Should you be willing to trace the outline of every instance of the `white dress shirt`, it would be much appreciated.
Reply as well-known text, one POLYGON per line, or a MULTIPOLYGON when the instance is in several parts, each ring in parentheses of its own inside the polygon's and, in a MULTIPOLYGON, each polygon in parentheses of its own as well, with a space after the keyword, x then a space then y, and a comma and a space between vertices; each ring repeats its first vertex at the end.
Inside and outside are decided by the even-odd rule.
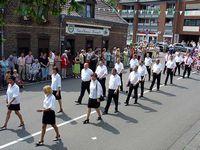
POLYGON ((123 62, 122 64, 120 61, 119 65, 117 62, 115 65, 115 69, 116 69, 118 74, 122 73, 122 72, 124 68, 123 62))
POLYGON ((119 75, 118 74, 114 75, 111 74, 109 82, 109 89, 114 90, 118 89, 119 86, 121 86, 121 80, 119 75))
POLYGON ((165 61, 167 62, 169 60, 170 56, 170 54, 166 54, 165 57, 165 61))
POLYGON ((141 80, 141 77, 139 73, 134 71, 132 71, 129 76, 128 80, 129 80, 131 84, 135 85, 137 83, 141 80))
POLYGON ((104 78, 105 78, 108 73, 107 68, 105 65, 101 66, 99 64, 95 72, 97 74, 98 78, 101 78, 99 79, 104 78))
POLYGON ((151 66, 152 64, 152 59, 149 57, 145 57, 144 64, 145 62, 145 66, 151 66))
POLYGON ((166 64, 166 67, 170 69, 174 69, 176 66, 176 64, 174 60, 168 60, 166 64))
POLYGON ((134 68, 133 69, 137 66, 139 66, 139 63, 137 59, 131 59, 130 62, 130 68, 134 68))
POLYGON ((50 109, 55 110, 55 103, 56 99, 54 95, 52 94, 48 96, 45 95, 45 98, 43 102, 43 108, 46 109, 50 109))
POLYGON ((85 81, 90 81, 91 80, 91 76, 93 73, 93 71, 91 69, 87 68, 88 69, 83 68, 81 71, 81 77, 82 81, 87 82, 85 81))
POLYGON ((161 63, 157 64, 155 63, 153 66, 152 71, 153 69, 153 73, 160 74, 161 73, 163 68, 162 69, 162 64, 161 63))
POLYGON ((191 57, 185 57, 184 60, 185 65, 187 65, 191 66, 191 65, 193 61, 191 57))
POLYGON ((51 87, 53 91, 58 91, 59 89, 60 87, 61 89, 61 77, 57 72, 56 76, 55 74, 52 74, 51 78, 52 77, 51 83, 51 87))
POLYGON ((182 63, 183 61, 183 60, 182 56, 176 56, 175 58, 175 62, 178 63, 182 63))
POLYGON ((140 64, 138 68, 138 73, 142 76, 144 76, 148 74, 146 66, 144 65, 141 66, 140 64))
POLYGON ((25 66, 25 57, 19 57, 18 60, 18 65, 21 66, 25 66))
POLYGON ((10 83, 8 86, 7 93, 7 99, 9 104, 13 99, 14 98, 16 99, 11 103, 14 104, 20 104, 20 96, 19 98, 20 92, 19 87, 15 82, 13 86, 12 87, 10 83))
POLYGON ((94 99, 101 98, 99 97, 103 95, 101 83, 100 85, 99 81, 95 80, 97 81, 91 80, 90 85, 90 91, 89 98, 94 99))

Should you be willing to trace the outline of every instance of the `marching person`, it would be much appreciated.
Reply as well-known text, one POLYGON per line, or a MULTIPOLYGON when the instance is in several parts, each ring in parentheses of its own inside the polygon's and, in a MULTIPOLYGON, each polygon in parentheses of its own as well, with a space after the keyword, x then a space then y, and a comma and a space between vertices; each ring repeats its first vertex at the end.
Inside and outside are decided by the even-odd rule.
POLYGON ((101 60, 99 63, 99 64, 96 69, 95 73, 97 74, 98 80, 100 83, 102 87, 103 91, 103 96, 106 97, 106 86, 105 85, 106 81, 106 77, 108 73, 107 68, 101 60))
POLYGON ((22 116, 20 112, 20 91, 19 87, 15 82, 16 78, 14 76, 10 76, 9 80, 8 81, 9 83, 7 91, 7 96, 6 101, 8 109, 6 119, 4 124, 1 128, 2 130, 7 129, 7 125, 11 115, 12 111, 15 111, 15 113, 18 117, 20 121, 20 123, 19 127, 23 127, 24 126, 24 122, 22 116))
POLYGON ((173 78, 174 70, 176 66, 176 64, 174 60, 172 54, 166 64, 167 69, 167 73, 165 81, 165 87, 167 84, 167 82, 170 75, 170 84, 173 84, 173 78))
POLYGON ((100 106, 100 97, 101 97, 103 93, 102 92, 102 87, 98 80, 97 79, 97 74, 95 73, 94 72, 91 78, 90 87, 90 92, 89 96, 88 105, 87 117, 85 121, 83 121, 83 124, 87 124, 89 123, 89 119, 91 111, 91 108, 94 108, 96 111, 98 115, 98 119, 96 120, 102 120, 99 108, 100 106))
POLYGON ((58 68, 57 67, 53 67, 53 73, 51 77, 52 81, 51 79, 51 87, 53 91, 53 95, 55 96, 56 100, 58 100, 60 110, 57 112, 59 113, 63 112, 61 96, 61 77, 58 72, 58 68))
POLYGON ((178 67, 178 76, 180 76, 180 71, 181 65, 183 61, 183 59, 180 53, 177 53, 177 55, 175 57, 176 66, 174 71, 174 75, 175 77, 176 73, 178 67))
POLYGON ((141 61, 139 66, 138 69, 138 73, 140 74, 141 78, 140 82, 141 88, 141 93, 140 97, 143 97, 144 89, 144 87, 145 79, 148 73, 147 70, 146 66, 144 65, 144 61, 141 61))
POLYGON ((187 71, 187 77, 189 78, 190 77, 191 67, 193 61, 191 57, 191 54, 187 54, 187 55, 184 59, 185 68, 183 73, 183 77, 184 79, 185 75, 187 71))
POLYGON ((37 112, 43 112, 42 123, 42 130, 41 137, 39 141, 39 142, 36 143, 36 146, 43 146, 44 144, 44 138, 47 126, 49 124, 53 127, 56 133, 56 138, 53 140, 56 141, 61 140, 60 137, 59 131, 57 126, 56 123, 56 118, 54 108, 55 110, 55 102, 56 98, 55 97, 52 93, 52 90, 50 86, 45 86, 43 89, 45 96, 45 98, 43 102, 43 109, 38 109, 37 112))
POLYGON ((128 80, 127 87, 129 83, 130 84, 129 86, 129 90, 127 98, 125 104, 125 106, 128 106, 129 105, 129 101, 133 90, 134 88, 134 94, 135 100, 134 104, 139 104, 137 103, 138 97, 138 90, 139 82, 141 79, 141 77, 139 73, 138 72, 138 66, 136 66, 130 74, 128 80))
POLYGON ((103 113, 104 114, 108 114, 108 111, 113 97, 114 100, 115 106, 115 113, 119 112, 118 111, 118 107, 119 93, 119 89, 121 85, 121 82, 120 77, 117 73, 117 71, 114 67, 112 70, 112 74, 111 74, 109 82, 109 86, 108 95, 107 104, 103 113))
POLYGON ((117 74, 120 76, 121 82, 120 90, 123 91, 123 85, 122 74, 124 69, 124 65, 123 64, 120 60, 121 59, 117 59, 117 63, 116 63, 114 68, 117 70, 117 74))
POLYGON ((90 86, 91 76, 93 75, 93 71, 89 68, 89 64, 87 62, 86 64, 85 62, 84 67, 81 71, 81 81, 82 79, 81 86, 81 92, 79 97, 77 101, 74 101, 78 104, 77 105, 81 104, 83 96, 84 96, 86 89, 89 95, 90 91, 90 86))
POLYGON ((144 62, 147 69, 148 75, 148 81, 150 81, 151 77, 151 70, 152 60, 149 55, 149 53, 147 53, 147 57, 146 55, 144 62))
POLYGON ((169 59, 171 54, 170 55, 170 51, 169 50, 165 56, 165 64, 163 72, 164 75, 166 71, 167 66, 166 68, 166 64, 169 59))
POLYGON ((157 91, 159 91, 160 87, 160 83, 162 68, 162 64, 161 64, 159 59, 156 59, 156 63, 153 65, 152 70, 153 74, 153 78, 152 83, 149 90, 150 90, 151 93, 152 90, 154 85, 156 80, 157 80, 157 91))
POLYGON ((130 68, 134 69, 136 66, 139 66, 139 61, 138 63, 137 55, 133 54, 133 58, 131 59, 129 65, 130 63, 130 68))

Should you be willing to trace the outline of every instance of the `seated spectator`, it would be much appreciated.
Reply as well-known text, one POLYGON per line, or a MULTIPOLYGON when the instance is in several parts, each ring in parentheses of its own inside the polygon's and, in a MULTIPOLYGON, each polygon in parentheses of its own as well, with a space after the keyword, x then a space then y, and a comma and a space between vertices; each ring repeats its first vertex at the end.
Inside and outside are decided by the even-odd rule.
POLYGON ((35 81, 37 77, 38 73, 39 74, 41 67, 39 62, 38 59, 35 59, 35 62, 32 64, 30 74, 31 72, 31 77, 32 81, 35 81))
POLYGON ((13 75, 16 79, 16 81, 15 81, 17 85, 21 88, 25 87, 24 86, 23 87, 24 83, 20 78, 19 74, 18 74, 16 69, 13 70, 13 75))

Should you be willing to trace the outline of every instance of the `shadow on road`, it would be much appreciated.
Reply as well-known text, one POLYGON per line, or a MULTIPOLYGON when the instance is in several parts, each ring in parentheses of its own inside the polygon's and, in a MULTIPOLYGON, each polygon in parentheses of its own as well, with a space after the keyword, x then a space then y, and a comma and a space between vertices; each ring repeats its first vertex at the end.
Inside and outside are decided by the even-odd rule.
POLYGON ((128 116, 121 112, 116 113, 118 114, 108 114, 111 116, 118 117, 126 121, 126 123, 139 123, 137 122, 139 121, 134 118, 128 116))
POLYGON ((100 127, 105 130, 112 133, 117 135, 120 134, 119 130, 112 126, 106 122, 105 123, 102 119, 102 121, 96 124, 95 123, 91 123, 89 124, 93 125, 97 127, 100 127))
POLYGON ((58 141, 60 142, 56 142, 55 144, 51 145, 46 145, 42 146, 45 147, 51 150, 68 150, 68 148, 66 147, 64 147, 64 145, 62 141, 58 141))
POLYGON ((141 108, 144 110, 148 111, 144 113, 147 113, 156 112, 158 111, 154 109, 143 105, 141 104, 135 104, 137 105, 130 104, 130 106, 133 106, 141 108))
POLYGON ((161 105, 162 105, 162 103, 158 101, 145 97, 139 99, 141 100, 148 101, 154 104, 161 105))
MULTIPOLYGON (((68 114, 63 113, 62 114, 56 115, 56 117, 63 120, 64 121, 69 121, 73 119, 67 115, 68 114)), ((71 123, 70 121, 70 124, 75 125, 78 123, 76 121, 72 121, 71 123)))
POLYGON ((159 90, 161 91, 158 91, 156 92, 167 96, 174 97, 177 95, 170 93, 166 92, 159 90))
POLYGON ((176 84, 175 84, 172 86, 183 89, 189 89, 187 87, 178 85, 176 84))

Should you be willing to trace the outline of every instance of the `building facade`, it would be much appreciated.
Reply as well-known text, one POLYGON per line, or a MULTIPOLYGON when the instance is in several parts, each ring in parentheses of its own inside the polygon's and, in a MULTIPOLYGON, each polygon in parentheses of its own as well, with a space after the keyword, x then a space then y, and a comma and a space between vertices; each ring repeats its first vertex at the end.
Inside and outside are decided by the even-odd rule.
POLYGON ((187 41, 190 40, 199 41, 200 32, 199 27, 200 29, 200 24, 199 20, 200 16, 200 0, 182 0, 180 1, 172 0, 121 0, 119 2, 119 7, 120 13, 123 18, 129 22, 128 41, 129 43, 133 42, 133 43, 141 40, 154 41, 154 42, 161 41, 166 41, 174 43, 179 42, 183 40, 187 41))

